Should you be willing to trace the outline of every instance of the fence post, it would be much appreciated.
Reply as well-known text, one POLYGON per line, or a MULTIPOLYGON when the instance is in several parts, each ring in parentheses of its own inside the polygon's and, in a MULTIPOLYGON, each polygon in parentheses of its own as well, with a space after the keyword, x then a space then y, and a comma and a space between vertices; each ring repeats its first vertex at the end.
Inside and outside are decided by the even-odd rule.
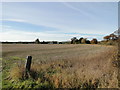
POLYGON ((28 77, 30 71, 32 59, 32 56, 27 56, 26 62, 25 65, 25 77, 28 77))

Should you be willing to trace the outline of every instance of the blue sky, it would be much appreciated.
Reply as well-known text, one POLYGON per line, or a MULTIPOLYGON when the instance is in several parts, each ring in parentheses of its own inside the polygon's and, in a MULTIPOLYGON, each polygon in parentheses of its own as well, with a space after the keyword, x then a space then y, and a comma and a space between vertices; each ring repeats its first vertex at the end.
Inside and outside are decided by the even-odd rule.
POLYGON ((2 23, 0 27, 2 27, 2 31, 0 41, 32 41, 38 38, 42 41, 44 40, 47 41, 55 40, 60 41, 65 41, 69 40, 73 37, 78 37, 76 38, 84 37, 89 39, 90 40, 93 38, 97 38, 98 40, 102 40, 104 36, 109 34, 117 30, 118 26, 118 3, 116 2, 18 2, 4 2, 2 5, 2 23))

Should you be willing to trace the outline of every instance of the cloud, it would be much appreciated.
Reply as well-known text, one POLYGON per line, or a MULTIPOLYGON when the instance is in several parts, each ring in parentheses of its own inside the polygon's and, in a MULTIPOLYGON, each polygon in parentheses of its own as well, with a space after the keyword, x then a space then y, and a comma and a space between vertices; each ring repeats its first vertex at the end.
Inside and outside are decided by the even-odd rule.
POLYGON ((93 15, 89 13, 86 12, 86 11, 79 8, 78 9, 76 5, 73 5, 67 2, 63 2, 64 5, 69 8, 75 11, 79 12, 84 15, 88 17, 93 17, 93 15))
POLYGON ((82 37, 90 39, 93 38, 99 38, 99 40, 101 36, 93 35, 78 34, 69 34, 61 33, 57 33, 53 32, 55 33, 51 32, 53 33, 45 32, 32 32, 28 31, 30 32, 26 31, 16 30, 10 29, 6 29, 4 32, 0 33, 0 41, 33 41, 37 38, 40 38, 41 41, 67 41, 71 39, 73 37, 77 37, 78 38, 82 37))
POLYGON ((21 22, 28 22, 26 20, 20 19, 0 19, 0 21, 8 21, 21 22))
MULTIPOLYGON (((4 4, 4 7, 5 9, 3 14, 5 19, 2 20, 5 20, 18 22, 29 23, 35 25, 37 25, 47 27, 54 28, 57 30, 55 31, 68 32, 86 33, 95 34, 106 34, 112 31, 113 31, 115 26, 114 21, 109 22, 105 22, 106 18, 108 17, 108 20, 110 16, 111 18, 111 13, 107 13, 110 15, 108 16, 103 18, 105 20, 103 20, 99 18, 98 19, 92 18, 87 18, 83 16, 87 16, 89 17, 93 16, 91 12, 88 9, 88 7, 93 6, 93 8, 96 8, 98 6, 94 6, 93 4, 90 5, 91 6, 87 6, 89 4, 85 3, 84 2, 83 7, 81 6, 82 4, 77 3, 75 7, 75 4, 63 2, 63 4, 59 3, 39 3, 11 3, 4 4), (71 12, 71 10, 77 11, 78 13, 71 12), (16 12, 11 12, 13 10, 16 12), (87 7, 87 8, 84 8, 84 6, 87 7), (112 24, 110 23, 113 22, 112 24), (81 14, 82 12, 82 16, 81 14), (16 7, 17 6, 19 7, 16 7), (81 7, 78 7, 79 6, 81 7), (88 11, 90 12, 87 12, 88 11)), ((99 11, 99 12, 96 16, 100 14, 101 15, 104 10, 105 9, 101 9, 96 11, 99 11)), ((95 11, 97 10, 96 9, 91 9, 91 10, 95 11)), ((114 6, 113 9, 114 11, 114 6)), ((112 10, 111 12, 113 13, 112 10)), ((111 19, 114 20, 116 19, 111 19)), ((19 26, 18 28, 20 28, 19 26)))
POLYGON ((61 39, 65 40, 63 39, 64 35, 62 34, 52 34, 45 32, 31 32, 19 30, 6 29, 8 30, 3 31, 5 32, 0 33, 0 41, 32 41, 36 39, 36 38, 40 38, 40 40, 63 40, 61 39))
MULTIPOLYGON (((102 34, 102 35, 107 33, 107 32, 105 29, 103 32, 103 30, 100 32, 99 32, 101 28, 97 29, 99 28, 96 29, 94 26, 94 29, 84 29, 79 27, 75 27, 71 25, 60 24, 50 23, 50 21, 46 22, 40 22, 35 20, 31 20, 31 18, 29 21, 21 19, 13 19, 9 18, 7 19, 3 19, 3 21, 8 21, 12 22, 10 21, 16 22, 20 22, 26 24, 24 23, 28 24, 32 24, 31 25, 36 27, 37 26, 42 27, 40 26, 48 28, 46 29, 48 30, 43 30, 43 32, 48 31, 50 33, 54 33, 54 32, 59 33, 63 32, 61 33, 78 33, 93 34, 100 34, 98 35, 102 34), (50 31, 53 30, 54 29, 54 31, 50 31)), ((3 31, 5 31, 10 28, 11 29, 13 29, 11 28, 15 26, 14 25, 12 26, 4 24, 2 28, 3 28, 3 31)), ((36 32, 36 30, 32 30, 35 32, 36 32)), ((22 27, 17 27, 20 28, 22 27)))
MULTIPOLYGON (((29 3, 4 3, 4 7, 3 10, 4 10, 3 14, 4 16, 3 21, 9 21, 8 24, 9 22, 11 26, 6 26, 7 23, 4 23, 3 30, 3 31, 0 35, 3 38, 0 40, 23 40, 21 41, 28 40, 33 40, 37 38, 39 38, 42 40, 60 40, 58 41, 65 40, 69 40, 74 36, 78 37, 78 38, 82 36, 85 37, 92 38, 90 37, 95 37, 101 38, 103 37, 99 35, 102 35, 110 33, 115 30, 115 21, 111 21, 114 20, 116 20, 112 14, 110 13, 117 13, 113 11, 112 11, 107 13, 106 11, 103 7, 103 9, 101 9, 102 5, 101 7, 102 4, 107 5, 103 3, 102 2, 100 6, 99 5, 100 9, 97 8, 98 6, 92 4, 90 5, 86 3, 82 4, 78 3, 76 5, 71 3, 65 3, 64 1, 64 5, 60 3, 31 3, 27 2, 29 3), (48 27, 46 31, 42 29, 42 32, 38 27, 38 31, 35 29, 37 29, 36 26, 39 26, 48 27), (96 12, 97 19, 93 18, 88 18, 94 15, 90 11, 96 12), (15 28, 15 24, 18 22, 20 22, 20 24, 24 24, 25 27, 17 26, 15 28), (98 15, 101 16, 105 13, 101 13, 104 12, 106 12, 107 14, 104 14, 108 17, 104 17, 98 18, 98 15), (113 18, 109 23, 109 21, 112 16, 113 18), (90 8, 92 5, 94 9, 90 9, 90 8), (99 34, 97 35, 89 35, 91 34, 99 34), (12 26, 12 23, 11 22, 15 22, 12 26), (71 34, 65 34, 67 33, 73 33, 71 34), (109 16, 107 16, 108 13, 109 16), (54 30, 51 29, 54 28, 54 30), (83 8, 86 7, 88 8, 83 8), (10 12, 13 11, 15 12, 10 12), (85 17, 88 16, 87 18, 85 17), (31 28, 34 27, 36 28, 31 28), (77 34, 72 34, 75 33, 77 34)), ((104 7, 106 8, 115 10, 114 6, 109 6, 111 7, 104 7)))
POLYGON ((11 28, 13 26, 5 25, 0 25, 0 28, 11 28))

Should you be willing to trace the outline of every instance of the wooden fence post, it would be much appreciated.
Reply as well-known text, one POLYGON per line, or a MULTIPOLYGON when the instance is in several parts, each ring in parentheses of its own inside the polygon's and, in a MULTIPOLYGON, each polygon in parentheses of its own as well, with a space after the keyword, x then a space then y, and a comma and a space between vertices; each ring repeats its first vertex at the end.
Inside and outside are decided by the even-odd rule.
POLYGON ((32 59, 32 56, 27 56, 26 62, 25 65, 25 77, 28 77, 30 71, 32 59))

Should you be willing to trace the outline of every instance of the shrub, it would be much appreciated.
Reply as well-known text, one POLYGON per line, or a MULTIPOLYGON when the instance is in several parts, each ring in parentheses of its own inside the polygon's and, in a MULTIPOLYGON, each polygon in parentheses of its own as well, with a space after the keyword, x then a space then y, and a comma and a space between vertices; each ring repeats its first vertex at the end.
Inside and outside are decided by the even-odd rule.
POLYGON ((112 40, 110 40, 105 44, 110 45, 117 45, 117 42, 112 40))

